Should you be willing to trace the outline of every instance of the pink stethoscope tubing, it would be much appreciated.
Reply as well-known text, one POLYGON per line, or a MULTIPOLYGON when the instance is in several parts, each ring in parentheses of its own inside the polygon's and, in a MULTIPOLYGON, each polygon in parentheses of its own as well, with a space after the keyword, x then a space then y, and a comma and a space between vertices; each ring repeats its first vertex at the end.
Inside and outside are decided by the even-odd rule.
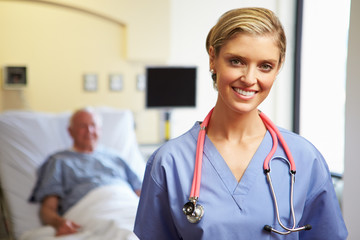
MULTIPOLYGON (((295 229, 296 223, 293 201, 293 194, 296 169, 294 160, 289 148, 280 132, 274 123, 263 113, 259 110, 259 115, 270 134, 272 138, 273 145, 271 150, 264 161, 263 168, 270 186, 278 221, 281 227, 286 230, 285 232, 279 231, 266 224, 264 227, 265 231, 274 232, 283 235, 303 230, 310 230, 312 225, 306 225, 295 229), (278 142, 280 142, 288 159, 278 157, 288 162, 290 167, 291 181, 290 207, 293 224, 292 228, 286 227, 281 221, 274 189, 272 183, 270 173, 270 163, 278 146, 278 142)), ((208 114, 204 120, 200 125, 200 130, 198 136, 196 151, 195 165, 191 190, 189 198, 190 201, 184 205, 183 211, 187 216, 188 220, 192 223, 197 223, 202 217, 204 213, 203 207, 197 203, 199 197, 201 178, 201 174, 204 144, 206 133, 206 129, 210 120, 214 107, 208 114)))
MULTIPOLYGON (((203 149, 206 132, 206 127, 207 127, 213 111, 215 109, 211 109, 211 110, 208 114, 204 120, 200 125, 200 129, 197 142, 195 166, 193 177, 192 186, 190 194, 190 198, 198 198, 199 196, 201 177, 202 160, 203 154, 203 149)), ((264 161, 264 166, 263 164, 264 171, 270 171, 269 163, 275 152, 278 146, 278 138, 282 145, 290 163, 290 170, 295 173, 296 169, 294 161, 291 153, 285 141, 280 132, 274 124, 263 112, 259 111, 259 115, 263 121, 266 127, 272 136, 273 144, 272 148, 270 152, 267 156, 264 161)))
POLYGON ((208 125, 211 116, 214 109, 211 109, 211 110, 208 114, 204 120, 200 125, 200 129, 197 142, 195 165, 192 186, 190 194, 190 198, 198 198, 199 196, 201 177, 201 172, 203 155, 203 151, 204 143, 206 132, 206 128, 208 125))

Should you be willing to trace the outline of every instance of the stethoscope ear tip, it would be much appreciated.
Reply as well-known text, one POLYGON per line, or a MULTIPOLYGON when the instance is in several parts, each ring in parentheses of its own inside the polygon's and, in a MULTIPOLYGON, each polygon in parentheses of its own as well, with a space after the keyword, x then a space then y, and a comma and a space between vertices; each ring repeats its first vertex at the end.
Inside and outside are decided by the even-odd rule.
POLYGON ((264 226, 264 230, 265 230, 269 232, 273 231, 272 230, 272 227, 268 225, 266 225, 264 226))
POLYGON ((309 224, 308 224, 304 226, 299 228, 295 228, 295 227, 290 229, 283 226, 282 227, 286 230, 287 230, 286 232, 282 232, 272 228, 270 225, 266 225, 264 226, 264 230, 270 232, 274 232, 282 235, 286 235, 292 232, 297 232, 303 230, 311 230, 312 228, 313 227, 309 224))
POLYGON ((311 230, 312 228, 313 227, 309 224, 308 224, 304 226, 305 228, 305 230, 311 230))

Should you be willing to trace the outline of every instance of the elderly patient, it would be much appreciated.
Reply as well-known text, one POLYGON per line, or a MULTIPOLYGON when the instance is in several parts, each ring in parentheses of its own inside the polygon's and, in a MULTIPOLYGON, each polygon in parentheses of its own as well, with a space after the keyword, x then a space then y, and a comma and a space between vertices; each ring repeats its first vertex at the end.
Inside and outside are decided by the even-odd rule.
POLYGON ((137 176, 121 158, 115 154, 103 148, 97 147, 98 139, 100 131, 101 119, 95 112, 90 109, 80 109, 73 114, 70 120, 68 131, 73 140, 73 145, 72 149, 61 151, 50 156, 41 167, 38 172, 38 179, 30 199, 31 202, 41 202, 40 217, 44 225, 50 225, 55 228, 57 236, 76 233, 81 226, 74 222, 62 217, 65 212, 74 205, 91 190, 103 185, 118 184, 129 184, 136 194, 140 195, 141 182, 137 176))

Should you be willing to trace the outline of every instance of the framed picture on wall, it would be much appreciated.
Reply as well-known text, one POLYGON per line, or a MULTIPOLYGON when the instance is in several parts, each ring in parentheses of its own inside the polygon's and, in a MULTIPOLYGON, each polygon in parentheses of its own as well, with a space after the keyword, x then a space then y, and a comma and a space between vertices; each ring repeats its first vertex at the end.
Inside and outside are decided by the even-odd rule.
POLYGON ((98 78, 97 74, 84 74, 83 83, 84 90, 89 92, 93 92, 97 91, 98 87, 98 78))
POLYGON ((27 83, 27 77, 26 66, 6 66, 4 67, 3 68, 3 85, 4 89, 21 89, 26 87, 27 83))
POLYGON ((109 89, 112 91, 119 91, 123 90, 123 75, 121 74, 110 74, 109 77, 109 89))

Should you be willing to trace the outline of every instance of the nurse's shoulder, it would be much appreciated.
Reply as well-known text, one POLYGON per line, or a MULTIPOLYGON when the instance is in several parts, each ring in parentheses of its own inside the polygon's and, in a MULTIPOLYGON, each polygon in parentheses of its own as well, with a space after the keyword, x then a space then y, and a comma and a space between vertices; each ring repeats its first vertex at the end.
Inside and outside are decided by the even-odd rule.
POLYGON ((193 127, 189 130, 183 134, 175 138, 171 139, 167 141, 163 144, 152 154, 147 163, 147 165, 152 165, 152 168, 159 168, 157 167, 166 168, 171 168, 175 165, 187 165, 187 163, 192 163, 190 164, 194 166, 197 137, 200 128, 199 123, 195 123, 193 127))
POLYGON ((285 140, 293 155, 295 155, 300 152, 307 155, 307 156, 311 156, 323 158, 322 154, 320 152, 309 140, 302 136, 298 134, 283 128, 278 127, 280 128, 278 128, 285 140))
POLYGON ((323 156, 319 150, 307 139, 300 135, 285 129, 279 127, 279 129, 285 140, 293 156, 296 166, 297 178, 308 175, 307 177, 312 178, 313 182, 315 179, 319 181, 319 185, 330 178, 330 172, 327 164, 323 156))

